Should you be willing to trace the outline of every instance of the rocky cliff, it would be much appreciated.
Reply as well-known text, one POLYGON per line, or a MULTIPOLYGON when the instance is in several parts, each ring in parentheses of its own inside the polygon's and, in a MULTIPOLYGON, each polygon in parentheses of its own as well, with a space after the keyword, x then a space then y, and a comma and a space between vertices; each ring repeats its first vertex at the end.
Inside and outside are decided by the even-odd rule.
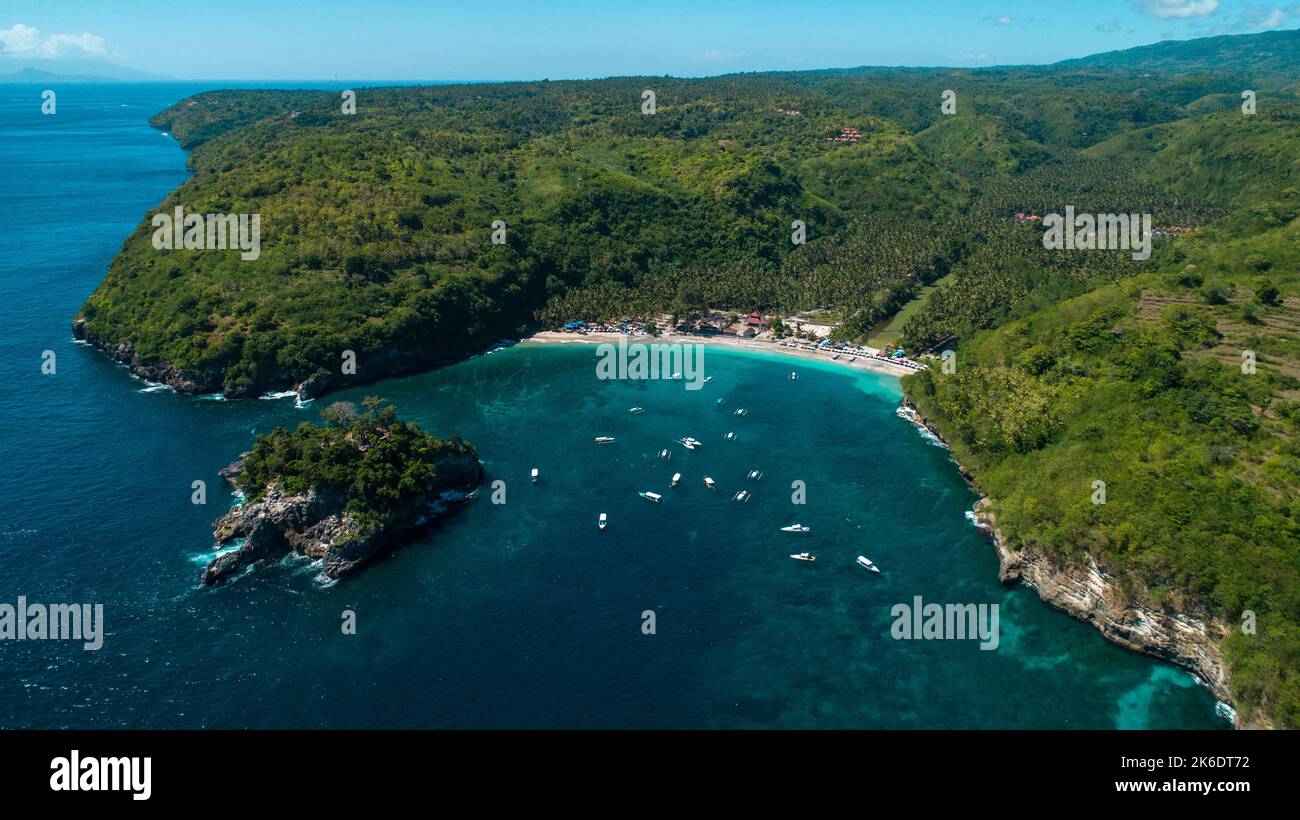
MULTIPOLYGON (((1229 670, 1218 644, 1229 632, 1229 627, 1206 612, 1154 609, 1125 592, 1118 580, 1089 555, 1084 563, 1066 563, 1035 549, 1032 545, 1011 543, 998 529, 991 499, 984 497, 975 506, 976 524, 991 538, 1000 560, 1000 580, 1004 583, 1024 583, 1035 589, 1043 601, 1097 628, 1105 638, 1130 650, 1152 655, 1189 671, 1205 683, 1220 701, 1234 706, 1229 685, 1229 670)), ((1235 719, 1237 728, 1273 728, 1258 709, 1246 717, 1239 710, 1235 719)), ((940 431, 905 401, 906 417, 941 439, 940 431)), ((971 472, 958 464, 959 471, 968 482, 974 481, 971 472)))

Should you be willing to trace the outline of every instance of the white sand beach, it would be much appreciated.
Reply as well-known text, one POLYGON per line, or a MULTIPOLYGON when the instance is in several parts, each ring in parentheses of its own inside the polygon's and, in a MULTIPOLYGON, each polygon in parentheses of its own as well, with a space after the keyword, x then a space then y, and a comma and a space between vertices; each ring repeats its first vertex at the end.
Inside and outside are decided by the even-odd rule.
POLYGON ((836 352, 818 352, 802 348, 792 348, 776 342, 739 338, 727 335, 697 335, 664 333, 656 337, 647 334, 637 335, 627 335, 616 332, 600 332, 574 333, 555 331, 542 331, 521 340, 521 343, 534 343, 551 344, 562 343, 585 344, 616 343, 621 338, 626 338, 629 343, 641 343, 686 344, 691 343, 749 351, 773 353, 809 360, 815 360, 846 367, 883 373, 899 377, 917 372, 909 368, 877 359, 869 358, 860 355, 852 362, 848 361, 849 354, 844 354, 838 359, 832 359, 836 352))

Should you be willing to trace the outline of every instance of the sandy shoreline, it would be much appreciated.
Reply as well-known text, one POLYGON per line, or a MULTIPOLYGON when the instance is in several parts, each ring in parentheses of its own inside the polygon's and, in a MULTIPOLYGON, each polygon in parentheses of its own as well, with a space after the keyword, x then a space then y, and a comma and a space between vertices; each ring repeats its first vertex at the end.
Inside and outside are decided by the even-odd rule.
POLYGON ((724 336, 705 336, 665 333, 655 338, 647 334, 635 336, 612 332, 591 332, 582 334, 553 331, 542 331, 522 339, 519 343, 536 343, 549 344, 562 343, 585 344, 616 343, 623 337, 630 343, 692 343, 744 351, 774 353, 796 358, 819 361, 854 369, 865 370, 900 377, 916 372, 908 368, 861 356, 851 363, 845 355, 837 360, 832 359, 833 353, 820 353, 798 348, 791 348, 777 343, 724 336))

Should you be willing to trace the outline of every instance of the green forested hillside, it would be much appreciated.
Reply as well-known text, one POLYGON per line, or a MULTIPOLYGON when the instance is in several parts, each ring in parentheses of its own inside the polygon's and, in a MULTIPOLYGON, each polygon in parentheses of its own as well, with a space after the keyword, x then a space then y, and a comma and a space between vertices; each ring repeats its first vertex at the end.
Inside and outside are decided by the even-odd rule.
POLYGON ((1057 63, 1060 68, 1096 67, 1156 70, 1176 72, 1209 72, 1242 71, 1257 76, 1293 76, 1300 67, 1300 39, 1296 38, 1294 29, 1242 35, 1225 35, 1186 41, 1164 41, 1151 45, 1103 53, 1057 63))
MULTIPOLYGON (((654 78, 358 90, 356 115, 343 114, 338 94, 300 91, 217 91, 180 102, 153 120, 192 148, 193 178, 159 206, 162 212, 260 213, 262 253, 254 262, 225 251, 158 252, 151 245, 152 225, 143 220, 83 309, 85 336, 109 348, 129 341, 139 362, 171 366, 198 388, 240 396, 311 380, 317 388, 337 382, 341 351, 356 351, 359 380, 448 360, 546 321, 707 306, 796 309, 834 304, 856 329, 869 328, 968 253, 973 265, 996 264, 1006 248, 1006 215, 1099 187, 1115 189, 1108 202, 1174 209, 1190 205, 1151 183, 1129 192, 1108 166, 1088 166, 1076 152, 1140 125, 1178 121, 1192 102, 1236 87, 1216 77, 1153 79, 1122 72, 993 69, 988 71, 863 69, 686 80, 654 78), (945 88, 957 92, 957 114, 945 118, 938 105, 945 88), (789 242, 794 220, 807 224, 808 245, 789 242), (642 114, 642 92, 649 87, 658 95, 655 114, 642 114), (496 219, 507 224, 506 244, 490 242, 496 219), (846 128, 858 129, 858 142, 828 141, 846 128)), ((1069 293, 1111 273, 1069 271, 1052 293, 1069 293)), ((992 316, 1021 295, 1026 283, 1007 281, 996 286, 992 316)), ((965 323, 953 318, 914 338, 932 343, 965 323)), ((1028 232, 1018 233, 1011 254, 1033 253, 1028 232)))

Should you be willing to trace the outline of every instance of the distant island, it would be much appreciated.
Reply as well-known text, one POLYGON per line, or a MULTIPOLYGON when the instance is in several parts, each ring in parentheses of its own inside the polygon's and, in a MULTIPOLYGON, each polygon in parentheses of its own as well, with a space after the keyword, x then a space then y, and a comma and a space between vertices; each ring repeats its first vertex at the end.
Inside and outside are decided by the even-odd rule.
POLYGON ((413 423, 398 421, 394 407, 369 397, 361 409, 339 402, 323 411, 324 427, 303 422, 295 431, 280 429, 258 437, 250 451, 221 473, 245 495, 243 501, 214 522, 217 547, 242 539, 242 545, 213 559, 201 575, 203 585, 213 585, 255 564, 294 553, 319 560, 325 578, 347 576, 441 518, 467 499, 482 481, 483 470, 473 446, 455 436, 444 442, 431 437, 413 423))
POLYGON ((0 84, 75 83, 169 82, 174 82, 176 78, 132 69, 103 60, 66 58, 33 60, 23 60, 19 57, 0 56, 0 84))
MULTIPOLYGON (((183 100, 152 119, 190 149, 193 177, 158 206, 162 214, 260 215, 261 249, 253 262, 230 250, 156 250, 154 213, 146 214, 74 321, 74 334, 147 378, 186 392, 246 397, 292 387, 305 395, 459 360, 495 341, 575 324, 664 316, 695 328, 715 314, 809 317, 834 345, 882 337, 931 366, 902 380, 913 413, 942 436, 984 499, 979 516, 998 536, 1005 578, 1037 580, 1040 596, 1097 624, 1108 637, 1192 669, 1238 711, 1238 725, 1300 726, 1300 319, 1300 164, 1300 33, 1291 31, 1168 43, 1061 64, 968 70, 871 68, 754 74, 687 80, 664 77, 357 90, 355 115, 336 92, 223 90, 183 100), (1119 215, 1149 218, 1150 257, 1091 245, 1119 215), (1063 250, 1048 247, 1043 227, 1068 212, 1109 217, 1063 250)), ((254 492, 271 477, 255 466, 254 492)))
POLYGON ((61 74, 53 72, 30 69, 25 69, 11 73, 0 73, 0 84, 74 83, 110 83, 116 81, 110 78, 94 75, 61 74))

